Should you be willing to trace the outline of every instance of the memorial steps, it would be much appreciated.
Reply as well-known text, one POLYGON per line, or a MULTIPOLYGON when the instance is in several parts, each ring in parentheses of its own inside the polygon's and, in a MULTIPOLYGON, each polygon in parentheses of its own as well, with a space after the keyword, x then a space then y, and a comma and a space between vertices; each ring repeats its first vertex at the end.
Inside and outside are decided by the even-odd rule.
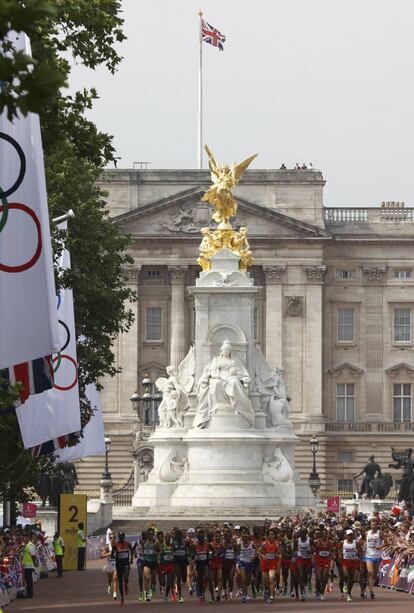
POLYGON ((236 509, 232 508, 222 509, 218 512, 214 509, 201 508, 196 512, 192 509, 181 508, 174 510, 170 508, 160 509, 154 514, 141 508, 137 509, 130 507, 114 507, 111 529, 116 532, 123 531, 127 534, 134 534, 148 527, 149 523, 155 521, 159 528, 165 531, 170 530, 176 526, 183 528, 194 527, 201 523, 207 523, 216 522, 221 523, 228 521, 236 525, 248 524, 251 528, 256 522, 262 524, 265 518, 272 518, 295 514, 299 509, 283 507, 255 508, 247 509, 236 509))
MULTIPOLYGON (((133 466, 133 459, 131 455, 132 448, 135 434, 111 434, 111 447, 109 455, 109 471, 112 477, 114 485, 114 489, 121 487, 126 481, 131 473, 133 466)), ((75 462, 79 484, 76 490, 79 493, 99 492, 99 486, 100 480, 104 471, 105 461, 105 455, 100 456, 89 457, 79 461, 75 462)))

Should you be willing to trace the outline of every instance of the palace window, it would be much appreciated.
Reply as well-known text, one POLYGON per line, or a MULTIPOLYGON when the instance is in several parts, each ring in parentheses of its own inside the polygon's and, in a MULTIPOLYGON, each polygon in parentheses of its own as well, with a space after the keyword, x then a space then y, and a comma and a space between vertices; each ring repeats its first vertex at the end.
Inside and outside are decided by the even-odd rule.
POLYGON ((146 269, 145 274, 147 278, 160 278, 161 276, 161 270, 159 269, 146 269))
POLYGON ((348 450, 339 450, 338 453, 338 461, 345 462, 349 462, 353 461, 353 452, 348 450))
POLYGON ((399 383, 393 385, 393 418, 394 422, 407 422, 411 421, 411 383, 399 383))
POLYGON ((411 313, 409 308, 396 308, 394 311, 394 342, 409 342, 411 339, 411 313))
POLYGON ((393 273, 394 278, 399 279, 407 279, 411 278, 411 270, 394 270, 393 273))
POLYGON ((336 279, 339 280, 344 280, 353 279, 354 277, 354 271, 350 270, 337 270, 336 273, 336 279))
POLYGON ((341 492, 345 492, 352 493, 354 489, 354 484, 352 479, 348 479, 344 478, 346 479, 338 479, 338 491, 341 492))
POLYGON ((146 323, 145 327, 146 333, 145 337, 146 341, 162 341, 162 309, 159 307, 151 307, 146 309, 146 323))
POLYGON ((337 422, 354 422, 354 410, 355 406, 354 385, 353 383, 338 383, 336 386, 336 406, 337 422))
POLYGON ((354 309, 350 308, 341 308, 337 310, 337 341, 342 342, 352 342, 354 339, 354 309))

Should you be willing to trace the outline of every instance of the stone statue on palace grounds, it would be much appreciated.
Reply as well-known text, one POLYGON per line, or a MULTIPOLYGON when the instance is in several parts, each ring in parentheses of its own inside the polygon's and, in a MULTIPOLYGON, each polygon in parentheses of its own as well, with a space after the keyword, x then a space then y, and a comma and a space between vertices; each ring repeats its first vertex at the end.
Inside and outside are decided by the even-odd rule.
POLYGON ((359 496, 362 497, 364 496, 370 499, 373 498, 373 493, 371 483, 375 478, 381 478, 382 474, 381 472, 381 468, 377 462, 375 462, 375 455, 370 455, 368 461, 368 462, 362 470, 361 472, 354 476, 354 480, 363 475, 364 475, 364 478, 358 492, 359 496))
POLYGON ((198 401, 193 426, 198 429, 206 426, 213 415, 223 409, 230 409, 244 418, 248 426, 254 426, 254 409, 248 395, 249 384, 251 380, 247 370, 239 358, 232 357, 232 348, 230 342, 226 339, 221 346, 219 355, 214 357, 205 368, 197 386, 198 401))
POLYGON ((277 367, 276 372, 272 372, 259 346, 260 345, 256 345, 255 350, 255 380, 257 389, 261 397, 262 410, 267 414, 271 427, 276 428, 281 426, 289 428, 292 428, 292 424, 288 418, 289 414, 289 408, 288 403, 290 399, 288 395, 287 385, 283 378, 284 369, 281 367, 277 367))
POLYGON ((378 499, 382 500, 387 496, 393 484, 393 480, 391 474, 383 472, 381 476, 376 475, 370 483, 371 492, 372 492, 371 499, 378 499))
POLYGON ((388 466, 395 469, 403 469, 401 477, 398 499, 401 502, 405 502, 408 507, 414 507, 414 458, 412 458, 413 448, 408 448, 403 452, 399 452, 392 448, 392 457, 395 463, 388 466))
POLYGON ((158 409, 159 417, 159 428, 183 428, 184 424, 184 414, 189 406, 189 396, 194 384, 194 348, 192 345, 187 355, 177 369, 171 365, 166 368, 168 379, 161 377, 156 380, 155 384, 158 389, 163 392, 163 397, 158 409))
POLYGON ((49 464, 41 475, 37 484, 35 490, 42 500, 42 505, 44 508, 47 498, 49 501, 49 505, 54 507, 58 506, 61 493, 73 493, 78 482, 76 469, 74 464, 69 462, 57 463, 50 462, 49 464))

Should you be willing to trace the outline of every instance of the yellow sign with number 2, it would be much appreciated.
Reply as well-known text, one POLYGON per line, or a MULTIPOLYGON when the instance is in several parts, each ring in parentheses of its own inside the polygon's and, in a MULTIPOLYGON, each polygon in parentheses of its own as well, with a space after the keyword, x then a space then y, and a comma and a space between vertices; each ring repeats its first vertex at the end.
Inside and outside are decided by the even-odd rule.
POLYGON ((87 496, 82 494, 60 494, 59 524, 60 536, 64 539, 65 547, 63 562, 63 570, 77 570, 78 555, 77 538, 78 524, 83 522, 83 532, 86 540, 87 528, 87 496))

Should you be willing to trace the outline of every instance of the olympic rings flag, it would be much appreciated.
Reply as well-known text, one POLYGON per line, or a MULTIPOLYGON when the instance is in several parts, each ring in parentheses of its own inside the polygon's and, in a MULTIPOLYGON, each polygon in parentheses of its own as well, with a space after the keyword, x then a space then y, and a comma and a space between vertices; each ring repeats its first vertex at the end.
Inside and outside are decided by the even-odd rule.
MULTIPOLYGON (((57 310, 59 323, 59 351, 52 356, 52 361, 54 373, 54 387, 40 394, 30 396, 16 411, 25 449, 31 448, 46 442, 81 430, 79 392, 77 376, 77 364, 76 341, 73 300, 73 294, 71 289, 62 289, 55 298, 55 310, 57 310)), ((60 265, 62 269, 70 268, 70 254, 65 248, 61 256, 60 265)), ((65 229, 66 222, 58 228, 65 229)))
POLYGON ((74 461, 83 458, 105 454, 105 439, 103 419, 99 393, 94 384, 89 384, 86 388, 86 395, 95 411, 91 418, 84 428, 83 432, 83 436, 76 445, 55 450, 56 462, 63 462, 74 461))
MULTIPOLYGON (((55 287, 43 155, 38 115, 33 114, 15 119, 13 123, 8 121, 6 110, 0 116, 0 369, 50 355, 58 349, 58 325, 55 300, 55 287)), ((25 34, 14 34, 12 41, 16 48, 30 54, 30 44, 25 34)))

